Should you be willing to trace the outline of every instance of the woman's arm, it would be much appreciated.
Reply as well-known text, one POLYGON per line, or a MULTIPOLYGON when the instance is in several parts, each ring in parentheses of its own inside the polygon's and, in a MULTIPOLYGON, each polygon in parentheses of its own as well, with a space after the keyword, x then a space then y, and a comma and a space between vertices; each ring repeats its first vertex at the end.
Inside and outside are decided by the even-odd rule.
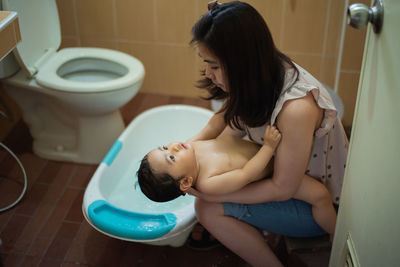
POLYGON ((235 128, 231 128, 228 124, 223 131, 220 135, 220 136, 229 135, 235 136, 239 138, 243 138, 246 134, 247 133, 243 130, 239 130, 235 128))
POLYGON ((224 121, 224 112, 220 112, 222 113, 217 113, 212 116, 205 127, 197 134, 194 136, 188 139, 187 142, 189 142, 199 140, 205 140, 214 139, 219 135, 222 133, 225 128, 226 125, 224 121))
POLYGON ((297 190, 305 173, 312 147, 314 131, 319 127, 322 117, 323 111, 317 106, 311 94, 303 98, 289 101, 284 104, 277 121, 277 125, 282 135, 282 138, 275 154, 274 167, 274 173, 272 178, 259 181, 252 183, 233 193, 210 197, 204 194, 198 196, 208 201, 223 202, 234 202, 247 204, 274 201, 283 201, 293 197, 297 190))
POLYGON ((246 185, 265 177, 266 173, 265 172, 267 166, 272 157, 275 150, 280 140, 281 136, 278 130, 273 126, 267 126, 264 136, 264 144, 254 156, 241 168, 203 179, 196 185, 196 188, 204 193, 211 194, 225 194, 237 191, 246 185))

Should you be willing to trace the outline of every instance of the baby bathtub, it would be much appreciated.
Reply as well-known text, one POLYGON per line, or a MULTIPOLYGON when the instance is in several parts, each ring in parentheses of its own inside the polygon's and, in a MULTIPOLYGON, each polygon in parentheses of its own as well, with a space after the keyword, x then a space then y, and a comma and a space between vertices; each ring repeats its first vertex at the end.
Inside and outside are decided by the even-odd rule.
POLYGON ((183 245, 193 227, 197 221, 194 210, 194 197, 187 195, 168 202, 162 203, 153 202, 143 195, 137 182, 136 172, 144 155, 154 148, 172 141, 183 141, 195 134, 206 125, 213 112, 203 108, 185 105, 167 105, 150 109, 137 116, 128 126, 115 143, 97 169, 86 188, 82 205, 84 217, 97 230, 109 236, 119 239, 155 245, 170 245, 176 247, 183 245))

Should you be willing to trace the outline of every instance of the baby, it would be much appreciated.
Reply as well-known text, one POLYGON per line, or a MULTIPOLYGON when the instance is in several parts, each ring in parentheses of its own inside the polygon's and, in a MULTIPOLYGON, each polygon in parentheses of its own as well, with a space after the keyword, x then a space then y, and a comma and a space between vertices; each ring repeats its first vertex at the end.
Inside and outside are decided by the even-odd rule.
POLYGON ((266 177, 271 170, 272 165, 268 164, 281 137, 279 132, 274 126, 269 126, 264 137, 264 144, 260 149, 260 146, 252 142, 244 140, 232 135, 225 135, 219 136, 215 139, 182 143, 174 142, 150 151, 142 160, 138 173, 138 181, 142 191, 147 197, 154 201, 162 202, 171 200, 183 194, 189 188, 193 186, 198 190, 204 193, 211 194, 223 194, 233 192, 256 180, 266 177))

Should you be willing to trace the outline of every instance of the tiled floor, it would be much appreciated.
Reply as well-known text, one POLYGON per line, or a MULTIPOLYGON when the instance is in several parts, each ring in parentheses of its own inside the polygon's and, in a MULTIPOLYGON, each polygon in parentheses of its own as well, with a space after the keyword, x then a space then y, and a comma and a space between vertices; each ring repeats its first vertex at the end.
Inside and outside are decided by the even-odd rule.
MULTIPOLYGON (((85 188, 92 175, 96 169, 96 165, 91 165, 57 162, 43 159, 33 154, 31 149, 32 141, 27 128, 23 122, 19 122, 13 131, 3 142, 20 158, 27 173, 28 179, 28 187, 26 193, 21 202, 11 209, 0 214, 0 238, 3 242, 0 248, 1 264, 6 267, 23 266, 145 266, 247 266, 242 260, 224 247, 219 247, 206 252, 194 251, 184 246, 179 248, 152 246, 119 240, 103 235, 92 228, 84 219, 81 210, 82 200, 85 188)), ((0 207, 4 207, 18 197, 23 185, 19 168, 13 159, 0 147, 0 207)), ((199 99, 172 97, 140 93, 122 109, 123 118, 127 124, 137 115, 147 109, 155 106, 167 104, 187 104, 210 108, 209 103, 199 99)), ((278 251, 282 251, 281 239, 271 235, 267 241, 278 251)))

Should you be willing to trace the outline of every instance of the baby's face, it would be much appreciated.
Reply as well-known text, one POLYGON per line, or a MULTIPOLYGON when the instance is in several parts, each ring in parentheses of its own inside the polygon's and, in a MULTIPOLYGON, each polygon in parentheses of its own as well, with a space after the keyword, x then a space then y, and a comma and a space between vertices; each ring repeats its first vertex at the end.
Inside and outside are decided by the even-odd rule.
POLYGON ((161 146, 153 150, 148 153, 148 158, 151 168, 157 173, 167 173, 176 179, 189 176, 195 177, 197 172, 197 163, 194 148, 189 144, 174 142, 165 146, 161 146))

